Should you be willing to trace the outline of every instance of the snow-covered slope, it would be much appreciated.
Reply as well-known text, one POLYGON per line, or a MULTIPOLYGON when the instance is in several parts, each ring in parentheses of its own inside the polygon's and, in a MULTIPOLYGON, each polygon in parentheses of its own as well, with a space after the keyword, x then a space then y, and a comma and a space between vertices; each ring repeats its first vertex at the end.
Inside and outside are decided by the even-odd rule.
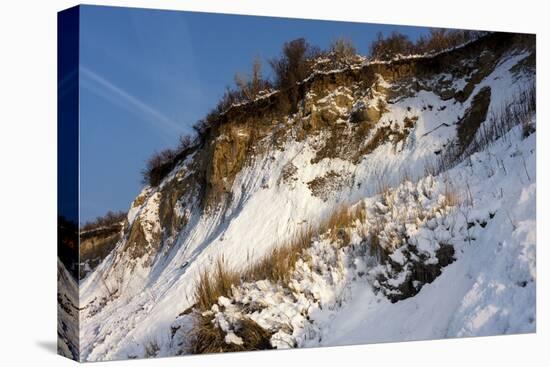
POLYGON ((350 229, 350 242, 343 247, 331 238, 321 235, 304 254, 305 261, 299 260, 288 287, 263 280, 245 284, 235 289, 232 299, 222 297, 210 312, 215 323, 235 340, 234 329, 241 319, 248 316, 262 327, 272 331, 271 344, 277 348, 424 339, 531 332, 535 329, 535 173, 534 134, 523 140, 521 128, 515 128, 504 138, 482 153, 473 154, 470 163, 464 163, 437 177, 427 176, 415 184, 406 181, 382 195, 366 199, 355 205, 365 208, 364 218, 356 221, 350 229), (439 263, 436 254, 442 243, 454 246, 454 261, 430 284, 426 284, 416 296, 394 303, 387 298, 388 292, 376 292, 381 289, 394 291, 413 269, 405 266, 392 276, 385 285, 379 283, 379 275, 388 273, 388 264, 382 264, 375 254, 368 254, 373 242, 365 241, 374 228, 378 237, 389 241, 396 232, 406 238, 409 246, 398 245, 390 256, 394 262, 404 265, 413 263, 409 250, 411 245, 427 257, 425 263, 439 263), (448 203, 449 187, 452 183, 452 192, 460 197, 471 196, 473 201, 448 203), (500 168, 494 161, 495 157, 503 157, 500 168), (513 176, 506 172, 521 173, 513 176))
POLYGON ((187 312, 195 305, 194 290, 201 271, 212 269, 222 256, 228 268, 244 270, 309 226, 316 226, 344 204, 362 213, 346 231, 350 239, 344 246, 327 233, 319 233, 300 257, 287 285, 260 279, 236 285, 231 297, 223 297, 203 315, 224 333, 226 344, 247 347, 238 332, 243 319, 252 320, 269 334, 270 347, 314 346, 535 331, 535 118, 533 113, 528 121, 514 121, 494 134, 487 145, 475 143, 503 118, 503 109, 517 104, 534 83, 534 50, 528 38, 509 36, 506 46, 482 40, 437 56, 386 63, 373 63, 313 76, 303 83, 304 92, 297 112, 286 117, 253 112, 254 106, 240 106, 221 124, 156 187, 146 187, 130 207, 125 235, 99 266, 80 283, 81 327, 81 360, 99 360, 174 355, 188 352, 198 311, 187 312), (441 160, 458 152, 452 165, 441 160), (261 307, 247 307, 252 302, 261 303, 261 307))
POLYGON ((58 341, 58 353, 68 358, 75 359, 79 357, 79 305, 78 301, 79 297, 78 284, 74 277, 66 268, 62 261, 58 257, 57 268, 57 287, 58 291, 57 295, 58 309, 57 319, 58 341))

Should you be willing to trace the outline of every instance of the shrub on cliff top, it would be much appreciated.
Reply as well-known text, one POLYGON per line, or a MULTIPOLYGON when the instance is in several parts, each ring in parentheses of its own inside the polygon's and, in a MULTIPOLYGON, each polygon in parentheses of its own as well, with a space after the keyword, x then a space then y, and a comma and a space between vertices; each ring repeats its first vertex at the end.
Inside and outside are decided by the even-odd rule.
POLYGON ((262 65, 260 57, 256 57, 253 62, 251 76, 245 74, 239 73, 235 74, 235 82, 239 96, 240 101, 252 101, 256 99, 262 91, 267 90, 271 88, 271 82, 267 80, 262 77, 262 65))
POLYGON ((159 152, 155 152, 148 160, 145 167, 142 171, 142 183, 151 186, 158 186, 164 177, 175 167, 177 163, 188 155, 195 146, 196 142, 193 138, 187 135, 182 135, 179 139, 179 145, 174 149, 168 148, 159 152))
POLYGON ((413 53, 415 48, 414 44, 407 35, 394 31, 388 37, 384 37, 382 33, 378 32, 376 39, 370 44, 370 54, 371 58, 379 60, 389 60, 398 55, 408 55, 413 53))
POLYGON ((399 55, 406 56, 414 54, 426 54, 438 52, 458 46, 462 44, 480 37, 484 33, 477 31, 434 28, 429 30, 429 34, 420 36, 416 42, 412 42, 407 35, 395 31, 386 37, 379 31, 376 38, 370 45, 370 57, 373 59, 386 61, 390 60, 399 55))
MULTIPOLYGON (((284 43, 279 56, 269 60, 273 73, 273 81, 263 78, 261 70, 261 62, 258 57, 253 61, 251 74, 236 73, 234 78, 235 86, 227 88, 214 108, 207 113, 205 117, 194 124, 193 129, 197 135, 196 146, 204 141, 212 127, 219 123, 222 115, 235 105, 253 101, 260 96, 262 92, 270 91, 274 87, 280 91, 274 111, 279 115, 284 116, 297 110, 300 97, 298 84, 310 76, 313 72, 316 60, 320 60, 321 56, 328 60, 328 67, 337 67, 341 64, 348 65, 356 54, 356 50, 352 42, 344 38, 340 38, 333 42, 330 48, 330 52, 324 52, 309 43, 303 37, 284 43)), ((457 30, 432 29, 428 36, 421 36, 415 44, 405 35, 398 32, 392 32, 387 38, 380 32, 370 46, 370 58, 381 60, 390 60, 398 55, 410 55, 416 53, 421 54, 440 51, 444 49, 451 48, 480 36, 481 32, 457 30)), ((156 187, 162 180, 190 150, 192 143, 191 138, 186 137, 183 144, 174 149, 166 149, 153 155, 147 162, 143 173, 143 183, 156 187)))
POLYGON ((109 227, 115 224, 118 224, 125 220, 126 216, 126 212, 121 211, 115 212, 109 210, 105 215, 96 217, 96 219, 88 221, 81 226, 81 231, 87 231, 95 229, 102 227, 109 227))
POLYGON ((357 51, 353 43, 350 39, 343 38, 339 38, 332 43, 330 49, 331 54, 337 63, 342 63, 347 64, 357 55, 357 51))
POLYGON ((284 94, 290 105, 290 112, 295 111, 298 101, 298 93, 296 85, 311 74, 315 58, 321 55, 320 49, 310 44, 303 38, 299 38, 285 43, 280 56, 274 58, 269 61, 271 67, 274 73, 274 85, 284 94))

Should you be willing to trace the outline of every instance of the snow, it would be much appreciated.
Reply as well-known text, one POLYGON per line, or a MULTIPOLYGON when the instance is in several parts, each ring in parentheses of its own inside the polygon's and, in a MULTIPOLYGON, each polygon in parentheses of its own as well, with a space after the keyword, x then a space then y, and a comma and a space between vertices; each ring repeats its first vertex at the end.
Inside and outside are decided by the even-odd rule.
POLYGON ((146 204, 142 209, 140 215, 144 233, 147 241, 150 244, 154 243, 154 235, 160 233, 159 209, 160 193, 156 191, 149 199, 146 204))
MULTIPOLYGON (((426 176, 425 168, 456 134, 456 122, 470 105, 472 97, 463 103, 442 100, 433 92, 422 90, 412 95, 389 103, 378 125, 403 129, 405 118, 418 118, 408 137, 396 146, 391 143, 382 144, 360 161, 355 163, 339 158, 325 158, 316 163, 311 163, 322 136, 309 136, 302 140, 289 139, 282 150, 275 149, 256 156, 236 177, 231 187, 232 199, 227 206, 203 216, 198 207, 198 194, 192 190, 177 201, 175 214, 188 220, 185 228, 149 258, 129 259, 125 256, 126 238, 122 239, 111 254, 80 284, 82 359, 92 361, 145 356, 148 343, 154 342, 160 347, 157 356, 169 356, 181 351, 170 332, 176 326, 182 334, 192 328, 192 317, 179 315, 193 304, 193 290, 200 271, 210 268, 222 255, 231 269, 244 269, 309 224, 318 223, 343 203, 364 207, 367 214, 365 220, 349 231, 351 246, 337 247, 328 235, 316 238, 296 265, 289 288, 263 280, 243 284, 235 288, 232 298, 221 298, 212 310, 213 322, 225 332, 225 342, 240 345, 243 341, 232 325, 245 314, 261 326, 274 332, 270 342, 276 348, 329 345, 527 332, 535 331, 535 134, 523 139, 519 128, 514 128, 507 136, 440 176, 426 176), (399 293, 399 288, 411 273, 407 265, 421 255, 424 265, 437 265, 437 254, 442 243, 453 244, 456 259, 431 283, 414 282, 418 294, 392 304, 385 295, 399 293), (325 200, 313 195, 307 183, 330 172, 352 173, 342 188, 330 191, 325 200), (405 266, 399 272, 368 254, 368 244, 363 240, 373 227, 378 227, 381 247, 390 250, 391 261, 405 266), (462 198, 472 195, 473 205, 445 205, 444 194, 450 183, 462 198), (247 314, 242 305, 260 302, 261 310, 247 314), (282 176, 291 163, 296 169, 288 183, 282 176), (381 181, 390 189, 385 195, 379 195, 381 181), (408 253, 404 245, 418 249, 418 254, 408 253), (404 172, 409 172, 410 180, 403 183, 404 172), (378 275, 387 276, 387 283, 379 281, 378 275)), ((170 180, 183 178, 195 158, 191 154, 156 188, 146 188, 140 196, 145 201, 133 205, 128 214, 128 223, 141 222, 147 242, 152 244, 164 234, 158 216, 161 190, 170 180)), ((492 73, 476 86, 471 97, 486 85, 492 87, 490 110, 498 111, 530 77, 515 78, 508 70, 528 54, 523 53, 505 56, 492 73)), ((342 88, 325 97, 329 104, 337 94, 357 101, 350 90, 342 88)), ((374 93, 361 102, 367 104, 385 96, 374 93)), ((380 79, 379 86, 392 89, 392 84, 380 79)), ((463 88, 464 81, 456 80, 452 87, 463 88)), ((289 117, 288 127, 298 122, 289 117)))
MULTIPOLYGON (((530 174, 535 175, 535 136, 531 136, 516 147, 501 141, 488 151, 474 156, 472 170, 464 164, 452 170, 449 174, 457 183, 469 183, 477 202, 474 207, 488 208, 495 213, 485 229, 477 225, 471 229, 476 241, 457 243, 457 260, 446 268, 434 282, 424 286, 417 296, 393 304, 373 292, 371 288, 360 284, 350 285, 350 293, 354 296, 334 317, 326 329, 326 337, 320 345, 334 345, 471 336, 508 334, 534 332, 536 315, 535 308, 535 183, 528 184, 526 176, 505 174, 503 170, 488 179, 484 165, 495 154, 505 159, 505 164, 510 172, 521 172, 518 159, 510 157, 510 152, 516 148, 529 157, 527 163, 530 174), (517 224, 515 230, 506 214, 513 211, 517 224), (494 200, 500 193, 501 187, 507 200, 494 200), (488 203, 497 203, 496 207, 488 203)), ((516 130, 510 133, 517 136, 521 133, 516 130)))
MULTIPOLYGON (((271 339, 272 346, 278 348, 313 345, 321 341, 323 333, 332 315, 348 298, 350 285, 360 282, 364 287, 376 279, 380 272, 390 272, 384 266, 366 267, 367 263, 377 260, 367 255, 369 246, 363 240, 365 231, 377 226, 380 221, 386 222, 387 227, 380 228, 380 236, 390 237, 394 231, 391 224, 409 222, 409 217, 425 217, 419 222, 426 224, 433 220, 427 215, 440 207, 440 201, 421 196, 423 192, 435 198, 436 182, 430 176, 414 185, 408 181, 384 197, 385 201, 392 200, 392 210, 379 211, 379 202, 375 200, 370 211, 368 203, 359 205, 367 205, 366 221, 351 230, 357 239, 343 249, 328 236, 321 235, 311 246, 297 263, 288 288, 265 281, 246 283, 234 289, 234 298, 231 303, 227 298, 220 298, 218 304, 213 306, 214 318, 222 330, 232 330, 226 323, 234 323, 245 316, 255 321, 262 327, 274 333, 271 339), (414 197, 422 203, 419 207, 411 205, 414 197), (246 309, 259 310, 247 314, 246 309), (381 220, 380 215, 388 217, 381 220), (355 261, 363 257, 364 261, 355 261)), ((407 277, 409 270, 405 269, 389 279, 389 286, 398 287, 407 277)), ((433 248, 420 250, 433 253, 433 248)), ((446 206, 443 213, 451 213, 446 206)), ((381 246, 391 246, 382 242, 381 246)), ((445 221, 439 217, 441 224, 445 221)))
POLYGON ((225 338, 225 342, 228 344, 234 344, 241 345, 243 344, 243 340, 235 334, 232 332, 230 332, 226 334, 225 338))

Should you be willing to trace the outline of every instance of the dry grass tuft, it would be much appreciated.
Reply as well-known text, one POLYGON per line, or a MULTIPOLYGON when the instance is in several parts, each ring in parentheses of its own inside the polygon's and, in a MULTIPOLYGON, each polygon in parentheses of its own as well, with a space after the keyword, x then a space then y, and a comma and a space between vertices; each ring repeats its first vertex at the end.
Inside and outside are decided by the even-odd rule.
POLYGON ((285 244, 277 246, 257 262, 241 272, 229 269, 223 257, 217 261, 213 272, 202 271, 195 288, 195 325, 192 332, 188 349, 189 353, 207 353, 267 349, 271 348, 270 340, 271 336, 270 332, 261 328, 258 324, 247 318, 240 320, 234 333, 243 339, 243 345, 229 344, 225 343, 225 333, 212 322, 212 317, 201 313, 211 309, 213 305, 217 303, 220 296, 232 297, 232 287, 245 282, 264 280, 288 285, 296 263, 319 234, 329 234, 335 243, 349 244, 348 230, 357 219, 365 220, 365 206, 358 205, 352 210, 348 205, 343 205, 315 228, 309 226, 298 232, 285 244))
POLYGON ((225 342, 225 333, 212 322, 212 317, 196 313, 196 319, 194 328, 191 333, 190 337, 190 341, 187 352, 194 354, 229 352, 246 351, 272 349, 270 342, 271 333, 261 327, 255 322, 248 318, 241 319, 235 334, 244 340, 242 345, 225 342))
POLYGON ((451 183, 447 182, 446 181, 444 195, 445 199, 443 203, 443 205, 448 206, 458 206, 461 202, 461 196, 456 189, 451 183))
POLYGON ((239 282, 240 278, 238 273, 228 268, 222 256, 216 263, 213 274, 211 274, 205 270, 200 273, 198 281, 196 285, 194 295, 197 308, 204 311, 210 309, 213 305, 217 303, 220 296, 224 296, 227 297, 231 295, 231 287, 239 282))
POLYGON ((327 218, 322 225, 323 229, 327 230, 338 229, 348 227, 351 223, 353 219, 353 214, 348 206, 344 205, 334 211, 332 215, 327 218))
POLYGON ((366 217, 366 211, 363 205, 358 205, 352 209, 348 205, 343 205, 332 214, 322 225, 324 232, 329 232, 332 240, 337 243, 339 242, 345 246, 350 243, 349 229, 354 226, 356 220, 365 221, 366 217))
POLYGON ((310 246, 316 235, 328 233, 335 242, 341 240, 345 246, 349 241, 348 228, 352 227, 356 219, 364 220, 365 211, 363 206, 357 206, 352 210, 348 205, 343 205, 325 220, 320 223, 316 228, 309 226, 298 232, 285 244, 275 247, 256 263, 250 266, 241 272, 229 269, 223 257, 217 261, 213 272, 202 271, 196 285, 194 295, 196 308, 203 311, 210 310, 213 305, 217 303, 220 296, 231 297, 232 287, 243 282, 251 282, 261 280, 267 280, 277 283, 287 284, 298 259, 303 255, 303 251, 310 246))
POLYGON ((298 232, 292 237, 288 243, 281 246, 278 246, 273 249, 257 263, 249 267, 245 272, 242 280, 249 281, 253 281, 266 279, 278 283, 278 282, 287 283, 294 268, 294 265, 299 258, 304 249, 310 246, 314 236, 315 232, 312 228, 308 226, 303 230, 298 232))

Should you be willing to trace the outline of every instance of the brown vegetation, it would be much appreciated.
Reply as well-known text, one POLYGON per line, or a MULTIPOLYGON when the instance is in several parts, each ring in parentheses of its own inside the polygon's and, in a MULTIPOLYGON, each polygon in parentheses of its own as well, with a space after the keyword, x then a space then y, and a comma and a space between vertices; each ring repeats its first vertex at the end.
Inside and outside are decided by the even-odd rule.
POLYGON ((295 233, 285 244, 276 246, 256 263, 240 272, 228 268, 223 257, 216 261, 214 272, 202 271, 195 287, 195 307, 203 311, 208 310, 217 303, 220 296, 231 297, 232 286, 244 282, 251 282, 261 280, 267 280, 277 283, 285 284, 289 279, 295 264, 302 254, 311 244, 315 236, 323 234, 328 234, 336 240, 342 240, 346 238, 343 231, 352 226, 355 219, 363 219, 364 211, 361 206, 352 211, 348 205, 343 205, 316 227, 308 226, 304 229, 295 233))
POLYGON ((271 335, 267 330, 263 329, 252 320, 245 318, 240 321, 241 325, 235 331, 236 335, 243 339, 243 345, 229 344, 225 342, 225 333, 212 322, 212 317, 202 313, 211 309, 213 305, 217 303, 220 296, 232 297, 232 287, 245 282, 251 282, 261 280, 267 280, 287 286, 296 263, 303 253, 311 244, 315 236, 323 234, 329 235, 336 242, 344 246, 348 244, 349 240, 347 229, 352 226, 356 219, 364 220, 364 208, 360 206, 353 211, 345 204, 319 224, 315 230, 311 225, 298 232, 285 244, 275 247, 256 263, 240 272, 228 268, 223 258, 218 259, 213 272, 202 271, 195 287, 195 324, 191 335, 188 353, 204 353, 234 351, 267 349, 271 347, 269 342, 271 335))
POLYGON ((154 187, 159 185, 163 178, 167 176, 175 167, 179 162, 189 155, 192 151, 198 147, 199 141, 194 139, 187 135, 182 135, 179 139, 179 144, 175 149, 169 148, 159 152, 155 152, 148 160, 145 167, 142 171, 142 183, 147 184, 154 187))
POLYGON ((183 134, 180 138, 179 144, 175 149, 170 148, 154 153, 147 162, 145 167, 142 171, 142 182, 151 186, 158 186, 162 180, 174 169, 177 164, 191 153, 196 148, 201 145, 206 136, 210 130, 217 122, 220 116, 233 106, 237 104, 250 102, 254 100, 263 93, 272 89, 272 85, 270 81, 262 77, 261 66, 261 60, 257 57, 253 63, 251 75, 250 76, 240 73, 235 74, 235 88, 227 87, 225 92, 214 108, 202 119, 193 125, 193 129, 197 136, 195 139, 183 134))
POLYGON ((79 255, 78 242, 78 225, 73 221, 68 219, 63 216, 58 216, 57 235, 57 253, 59 258, 65 267, 75 279, 78 279, 78 259, 79 255))
MULTIPOLYGON (((257 57, 253 62, 250 75, 239 73, 235 75, 235 86, 226 88, 225 92, 212 110, 202 119, 196 122, 193 127, 198 138, 192 139, 187 136, 182 137, 182 144, 174 149, 168 149, 155 153, 147 162, 142 174, 144 183, 155 187, 173 170, 177 163, 183 159, 196 147, 200 146, 213 127, 220 123, 223 115, 234 106, 254 101, 263 94, 266 94, 274 88, 279 89, 273 113, 283 116, 297 111, 300 97, 300 84, 315 71, 316 63, 321 57, 328 58, 328 69, 351 65, 356 55, 356 50, 351 41, 344 38, 335 40, 328 51, 324 51, 310 44, 303 38, 299 38, 285 43, 279 56, 268 61, 273 71, 273 80, 264 79, 261 70, 261 60, 257 57)), ((433 29, 428 36, 420 37, 415 44, 405 35, 395 32, 385 38, 380 32, 369 48, 371 58, 381 60, 390 60, 399 55, 432 53, 456 46, 479 37, 484 33, 470 31, 437 29, 433 29)))
POLYGON ((438 52, 455 47, 480 37, 484 32, 479 31, 435 28, 431 28, 428 36, 420 36, 415 45, 415 52, 420 54, 438 52))
POLYGON ((332 61, 334 65, 340 63, 346 65, 350 63, 357 55, 357 51, 353 43, 350 39, 343 38, 339 38, 332 43, 330 49, 330 54, 333 59, 332 61))
POLYGON ((120 211, 116 212, 108 211, 104 216, 98 216, 95 220, 88 221, 81 226, 80 232, 86 232, 94 230, 103 227, 110 227, 114 225, 118 225, 126 219, 126 212, 120 211))
MULTIPOLYGON (((349 230, 358 222, 366 223, 366 208, 362 205, 357 205, 353 208, 343 205, 315 227, 309 226, 295 235, 285 244, 276 246, 256 263, 239 272, 228 268, 223 258, 217 261, 213 273, 202 272, 195 287, 195 318, 196 324, 193 329, 188 351, 192 353, 251 350, 270 348, 270 331, 262 328, 252 320, 245 318, 237 326, 236 334, 244 340, 242 346, 225 342, 225 334, 213 321, 212 315, 207 312, 218 302, 220 296, 231 298, 233 287, 243 283, 264 280, 280 284, 288 288, 295 265, 300 258, 307 262, 308 258, 304 251, 308 249, 317 236, 328 236, 335 245, 346 246, 350 243, 349 230)), ((452 262, 454 251, 451 245, 441 244, 442 250, 436 254, 440 263, 432 266, 413 266, 413 275, 403 286, 400 294, 387 296, 394 302, 418 291, 418 287, 412 285, 416 279, 428 284, 441 272, 441 268, 452 262)), ((383 221, 369 227, 364 236, 370 245, 371 255, 377 255, 382 263, 390 263, 391 248, 383 248, 380 244, 379 234, 383 226, 383 221)), ((460 203, 460 196, 450 183, 446 185, 442 207, 455 206, 460 203)), ((381 199, 385 205, 391 208, 393 204, 392 194, 388 187, 381 184, 381 199)), ((396 233, 396 241, 402 238, 402 234, 396 233)), ((408 180, 405 172, 403 180, 408 180)))
POLYGON ((428 54, 438 52, 458 46, 481 36, 483 32, 464 30, 454 30, 438 28, 430 29, 429 35, 420 37, 416 42, 412 42, 407 35, 397 32, 393 32, 385 38, 382 33, 378 33, 376 39, 370 44, 370 57, 373 59, 387 61, 399 56, 406 56, 414 54, 428 54))
POLYGON ((293 112, 296 110, 298 101, 298 91, 295 85, 302 81, 311 74, 314 60, 321 55, 320 49, 310 44, 303 38, 300 38, 284 43, 281 55, 269 61, 274 73, 274 85, 280 90, 285 92, 290 110, 285 112, 293 112))
POLYGON ((252 71, 251 75, 249 76, 238 73, 235 76, 235 83, 240 95, 238 99, 242 101, 252 101, 258 97, 262 91, 267 90, 271 88, 271 82, 267 80, 262 77, 262 66, 261 59, 257 57, 253 62, 252 71))
POLYGON ((398 55, 408 55, 414 53, 414 44, 407 36, 395 31, 386 37, 380 32, 377 34, 377 38, 372 42, 369 49, 371 58, 379 60, 389 60, 398 55))
POLYGON ((268 280, 277 283, 287 283, 294 268, 294 265, 302 253, 303 250, 310 246, 314 235, 314 230, 310 227, 306 227, 304 230, 300 231, 291 238, 287 244, 275 247, 257 263, 251 266, 244 271, 243 281, 268 280))
POLYGON ((460 205, 462 201, 461 199, 461 195, 457 192, 456 188, 451 183, 447 181, 445 187, 444 196, 444 200, 442 204, 444 206, 446 206, 451 207, 460 205))
POLYGON ((243 344, 226 343, 225 338, 225 332, 212 323, 212 318, 198 313, 194 314, 195 323, 190 335, 190 341, 187 353, 198 354, 260 350, 271 349, 270 339, 271 335, 268 331, 262 328, 255 322, 248 318, 244 318, 238 321, 235 325, 236 329, 235 334, 243 340, 243 344))
POLYGON ((200 273, 199 278, 196 284, 194 295, 195 299, 195 306, 200 310, 209 310, 218 301, 219 297, 223 296, 227 297, 231 295, 231 287, 239 282, 241 278, 238 272, 228 269, 223 257, 216 261, 214 272, 211 272, 204 270, 200 273))

